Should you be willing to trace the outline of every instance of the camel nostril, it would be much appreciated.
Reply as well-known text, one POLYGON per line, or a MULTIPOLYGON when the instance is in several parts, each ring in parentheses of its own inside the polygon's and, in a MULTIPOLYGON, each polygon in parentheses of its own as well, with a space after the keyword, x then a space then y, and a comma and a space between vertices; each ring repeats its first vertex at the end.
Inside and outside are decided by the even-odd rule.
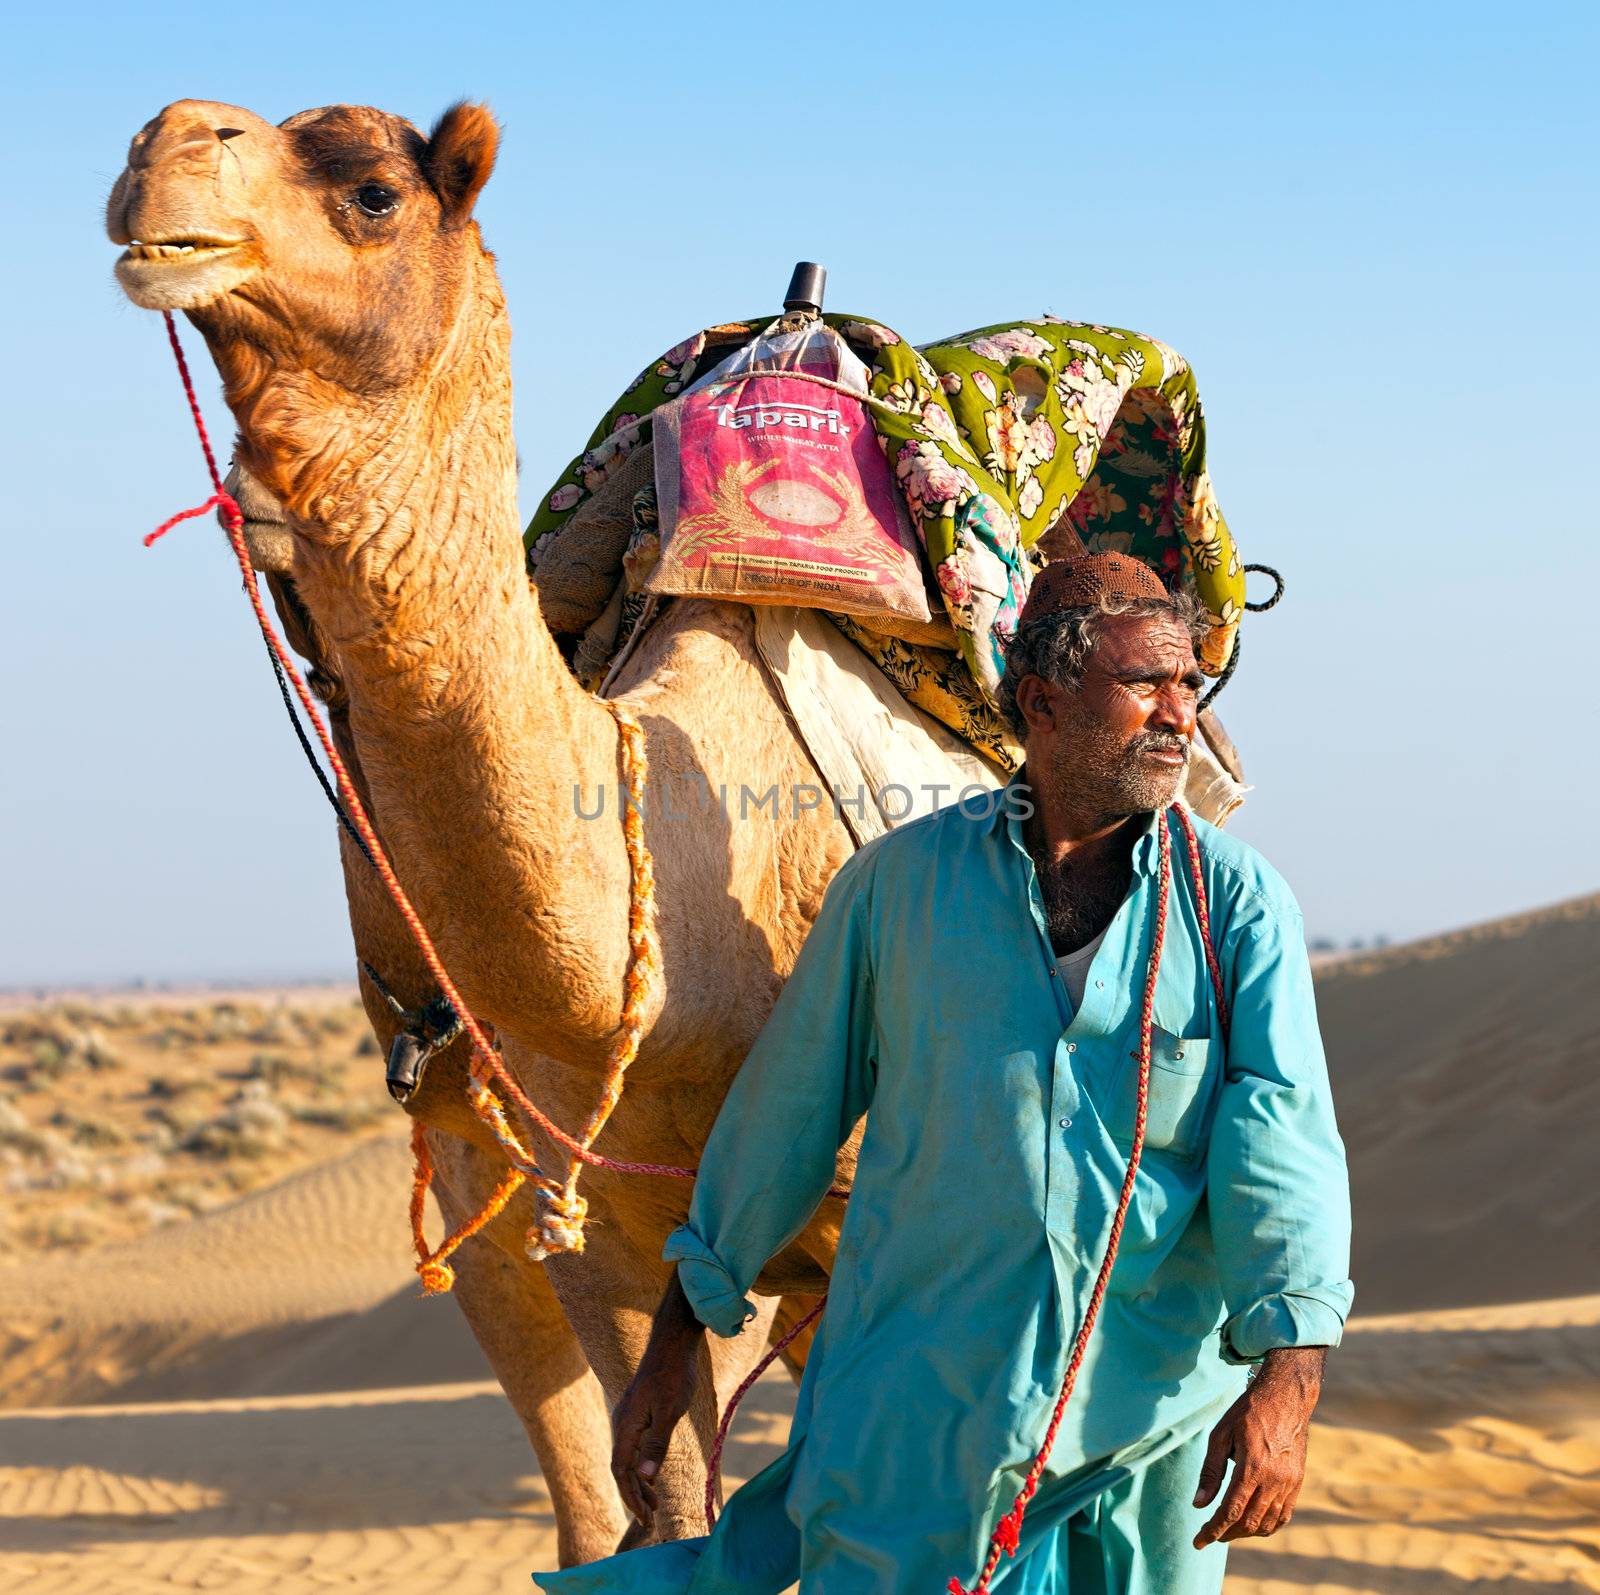
POLYGON ((240 128, 224 127, 215 130, 217 138, 222 141, 226 141, 236 137, 242 136, 245 130, 240 128))

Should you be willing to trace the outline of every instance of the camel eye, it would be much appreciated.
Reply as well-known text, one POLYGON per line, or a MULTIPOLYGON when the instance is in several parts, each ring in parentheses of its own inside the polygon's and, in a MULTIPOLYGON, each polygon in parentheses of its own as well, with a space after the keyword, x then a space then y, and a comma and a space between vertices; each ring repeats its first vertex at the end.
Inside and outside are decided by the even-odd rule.
POLYGON ((373 217, 379 217, 392 213, 397 206, 398 196, 394 190, 379 182, 366 182, 355 191, 354 202, 366 214, 373 217))

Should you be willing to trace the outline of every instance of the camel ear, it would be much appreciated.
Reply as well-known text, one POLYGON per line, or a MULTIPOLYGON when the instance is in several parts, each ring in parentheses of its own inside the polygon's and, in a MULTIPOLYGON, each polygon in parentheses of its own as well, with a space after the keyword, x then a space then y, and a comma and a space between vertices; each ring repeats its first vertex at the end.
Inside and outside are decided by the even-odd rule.
POLYGON ((441 201, 445 226, 458 227, 470 219, 474 202, 493 169, 499 138, 499 128, 486 106, 460 102, 445 111, 431 134, 423 159, 424 171, 441 201))

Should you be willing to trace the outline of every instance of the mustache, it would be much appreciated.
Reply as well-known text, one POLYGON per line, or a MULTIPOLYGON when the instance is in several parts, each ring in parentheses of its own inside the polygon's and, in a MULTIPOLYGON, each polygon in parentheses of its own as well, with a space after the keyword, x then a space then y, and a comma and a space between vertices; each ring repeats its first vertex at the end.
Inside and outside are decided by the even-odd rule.
POLYGON ((1131 755, 1146 752, 1175 752, 1181 754, 1186 761, 1192 752, 1190 740, 1170 733, 1146 732, 1134 737, 1127 746, 1131 755))

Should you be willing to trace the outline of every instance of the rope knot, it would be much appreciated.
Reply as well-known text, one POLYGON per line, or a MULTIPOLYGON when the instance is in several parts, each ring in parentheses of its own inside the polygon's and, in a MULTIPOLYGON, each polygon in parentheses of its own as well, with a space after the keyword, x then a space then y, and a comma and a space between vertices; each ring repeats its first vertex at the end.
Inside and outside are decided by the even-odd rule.
POLYGON ((994 1530, 992 1543, 1011 1557, 1016 1554, 1020 1541, 1020 1534, 1024 1510, 1019 1503, 1000 1519, 994 1530))
POLYGON ((525 1252, 534 1261, 539 1262, 559 1253, 581 1253, 584 1249, 584 1225, 589 1204, 569 1188, 558 1193, 541 1192, 539 1221, 528 1233, 525 1252))
POLYGON ((419 1263, 417 1270, 422 1286, 424 1295, 434 1295, 447 1294, 452 1290, 455 1280, 454 1269, 447 1263, 435 1260, 419 1263))
POLYGON ((196 518, 216 508, 225 527, 232 532, 241 532, 244 524, 243 514, 234 498, 219 487, 218 491, 201 504, 173 515, 145 536, 142 545, 149 548, 175 526, 186 520, 196 518))

